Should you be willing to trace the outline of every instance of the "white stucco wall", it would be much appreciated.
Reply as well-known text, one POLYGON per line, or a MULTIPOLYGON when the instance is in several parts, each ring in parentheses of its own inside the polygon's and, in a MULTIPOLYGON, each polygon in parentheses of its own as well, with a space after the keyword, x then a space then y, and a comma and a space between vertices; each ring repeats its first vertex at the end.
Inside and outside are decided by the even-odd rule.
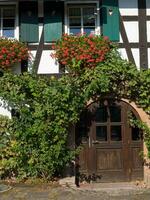
POLYGON ((137 0, 119 0, 119 4, 120 12, 122 16, 129 16, 136 15, 134 16, 138 15, 138 4, 137 0))
POLYGON ((11 112, 7 110, 9 109, 5 108, 4 102, 0 99, 0 115, 4 115, 9 117, 10 119, 11 117, 11 112))
POLYGON ((133 57, 135 61, 135 63, 138 69, 140 69, 140 63, 139 50, 138 48, 132 48, 131 51, 132 51, 133 57))
POLYGON ((119 49, 120 54, 122 58, 128 60, 128 58, 127 54, 126 49, 122 48, 123 49, 119 49))
POLYGON ((148 66, 150 69, 150 48, 148 48, 148 66))
POLYGON ((55 51, 50 50, 46 50, 42 52, 42 58, 41 56, 40 64, 38 70, 38 74, 43 74, 41 73, 48 74, 52 74, 59 73, 59 67, 58 62, 55 62, 57 61, 53 58, 52 58, 51 54, 55 51))
POLYGON ((147 10, 147 15, 150 15, 150 0, 146 0, 147 10))

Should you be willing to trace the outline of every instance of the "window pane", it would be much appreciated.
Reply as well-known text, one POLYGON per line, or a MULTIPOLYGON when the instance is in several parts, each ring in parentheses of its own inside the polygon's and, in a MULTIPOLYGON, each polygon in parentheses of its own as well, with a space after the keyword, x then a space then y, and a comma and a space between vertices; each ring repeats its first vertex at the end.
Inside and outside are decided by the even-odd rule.
POLYGON ((141 136, 139 128, 135 127, 132 127, 132 140, 136 141, 141 139, 141 136))
POLYGON ((3 32, 3 36, 6 37, 14 37, 14 30, 5 30, 4 28, 3 32))
POLYGON ((79 8, 69 8, 69 16, 81 16, 81 9, 79 8))
POLYGON ((81 18, 70 18, 69 21, 69 25, 72 26, 81 26, 81 18))
POLYGON ((91 18, 84 18, 83 21, 84 26, 94 26, 95 28, 95 19, 91 18))
POLYGON ((3 26, 4 28, 9 27, 10 27, 14 28, 15 24, 15 20, 13 19, 4 19, 3 22, 3 26))
POLYGON ((114 141, 121 141, 122 139, 121 130, 121 126, 111 126, 111 140, 114 141))
POLYGON ((99 122, 107 122, 107 108, 105 107, 99 107, 96 111, 96 121, 99 122))
POLYGON ((89 34, 87 35, 91 34, 95 34, 95 29, 93 28, 84 28, 84 33, 89 34))
POLYGON ((15 8, 3 8, 2 10, 3 16, 1 16, 3 21, 3 27, 1 27, 2 31, 2 35, 5 37, 14 37, 15 23, 15 8))
POLYGON ((107 141, 107 126, 97 126, 96 129, 96 139, 102 141, 107 141))
POLYGON ((13 17, 14 19, 15 15, 15 9, 11 8, 6 8, 8 9, 3 9, 3 16, 4 18, 8 18, 13 17))
POLYGON ((94 8, 83 8, 83 22, 84 26, 95 26, 95 21, 94 8))
POLYGON ((110 106, 110 115, 111 117, 110 118, 111 122, 121 122, 121 107, 117 106, 110 106))
POLYGON ((77 34, 81 33, 81 28, 70 28, 70 35, 77 35, 77 34))
POLYGON ((0 11, 0 31, 2 27, 1 26, 1 8, 0 11))

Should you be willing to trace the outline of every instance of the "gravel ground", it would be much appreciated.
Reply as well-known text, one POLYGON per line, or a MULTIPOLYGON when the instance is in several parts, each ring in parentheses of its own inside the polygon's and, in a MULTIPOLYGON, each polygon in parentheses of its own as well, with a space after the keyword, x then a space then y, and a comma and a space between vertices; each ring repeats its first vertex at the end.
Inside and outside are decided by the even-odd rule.
POLYGON ((7 192, 1 193, 0 194, 0 200, 150 200, 150 189, 127 189, 123 190, 119 188, 115 187, 114 189, 108 189, 104 188, 103 190, 83 189, 84 188, 79 189, 75 189, 57 186, 57 185, 54 186, 46 184, 36 185, 37 186, 23 184, 20 184, 13 186, 13 188, 7 192))

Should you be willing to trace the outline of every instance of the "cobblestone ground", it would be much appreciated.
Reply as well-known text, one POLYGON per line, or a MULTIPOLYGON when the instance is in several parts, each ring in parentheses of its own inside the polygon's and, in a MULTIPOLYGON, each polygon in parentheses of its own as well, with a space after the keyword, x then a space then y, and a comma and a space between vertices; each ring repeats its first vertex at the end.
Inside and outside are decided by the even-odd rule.
POLYGON ((80 189, 65 188, 58 186, 40 185, 36 186, 26 185, 20 185, 20 183, 17 187, 17 185, 7 192, 3 193, 0 193, 0 200, 150 200, 150 190, 146 189, 138 190, 129 190, 123 191, 119 190, 118 191, 116 187, 115 190, 105 191, 82 190, 80 189))

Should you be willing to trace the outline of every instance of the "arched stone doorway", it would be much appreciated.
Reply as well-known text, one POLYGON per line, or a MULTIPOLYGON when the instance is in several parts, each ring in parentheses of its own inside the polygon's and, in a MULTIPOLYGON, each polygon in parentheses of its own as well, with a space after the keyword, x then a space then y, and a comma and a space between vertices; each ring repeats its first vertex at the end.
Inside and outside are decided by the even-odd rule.
POLYGON ((81 179, 90 179, 102 182, 129 181, 139 180, 143 180, 143 159, 142 161, 143 143, 142 134, 140 130, 135 127, 131 127, 129 123, 128 116, 130 111, 134 117, 138 119, 139 118, 138 114, 133 107, 132 107, 127 103, 122 101, 120 102, 110 103, 106 101, 102 106, 98 103, 93 103, 89 105, 87 110, 82 114, 80 122, 76 129, 76 142, 77 146, 81 145, 82 149, 79 156, 79 163, 78 168, 81 179))

